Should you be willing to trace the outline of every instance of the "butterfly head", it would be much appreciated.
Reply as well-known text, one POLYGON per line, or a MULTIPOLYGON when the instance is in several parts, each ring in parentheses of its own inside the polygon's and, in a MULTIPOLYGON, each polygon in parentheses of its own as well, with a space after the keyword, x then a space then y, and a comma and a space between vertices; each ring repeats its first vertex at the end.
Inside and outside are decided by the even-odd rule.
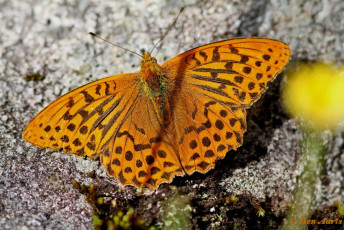
POLYGON ((149 52, 145 52, 142 54, 142 58, 140 63, 141 67, 141 71, 142 69, 143 68, 148 68, 155 65, 158 65, 157 62, 156 58, 152 57, 149 52))

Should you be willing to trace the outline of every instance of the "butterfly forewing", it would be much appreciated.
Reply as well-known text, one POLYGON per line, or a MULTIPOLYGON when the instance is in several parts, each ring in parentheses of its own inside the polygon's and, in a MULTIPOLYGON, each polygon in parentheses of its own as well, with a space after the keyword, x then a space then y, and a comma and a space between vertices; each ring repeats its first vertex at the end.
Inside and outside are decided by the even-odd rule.
POLYGON ((137 85, 137 74, 123 74, 102 79, 88 84, 76 89, 61 97, 52 103, 36 116, 28 125, 23 132, 23 136, 25 140, 41 147, 48 147, 54 149, 62 149, 66 152, 73 153, 82 156, 88 156, 95 157, 99 155, 101 151, 99 148, 104 130, 107 126, 108 122, 105 118, 110 118, 119 113, 123 115, 118 120, 122 119, 127 109, 127 103, 130 103, 131 97, 127 97, 131 89, 137 85))

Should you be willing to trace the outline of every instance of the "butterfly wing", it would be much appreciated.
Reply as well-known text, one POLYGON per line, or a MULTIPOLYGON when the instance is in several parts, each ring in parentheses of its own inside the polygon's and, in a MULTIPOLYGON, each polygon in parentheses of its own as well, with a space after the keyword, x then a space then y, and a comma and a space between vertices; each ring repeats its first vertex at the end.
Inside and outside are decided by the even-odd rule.
POLYGON ((116 176, 123 185, 133 185, 136 187, 149 187, 156 188, 161 182, 170 182, 175 175, 183 175, 184 173, 181 166, 180 161, 175 153, 176 149, 173 141, 170 136, 161 123, 155 111, 153 102, 150 98, 143 94, 138 96, 136 101, 132 106, 128 114, 126 119, 118 130, 115 129, 109 134, 113 137, 105 143, 105 152, 101 156, 101 161, 108 171, 109 175, 116 176))
POLYGON ((262 94, 267 88, 267 83, 273 80, 288 62, 290 57, 290 50, 288 45, 278 41, 261 38, 240 38, 211 43, 191 50, 177 56, 162 65, 163 70, 169 74, 175 86, 172 102, 174 110, 172 121, 176 131, 176 136, 179 146, 178 152, 184 169, 189 175, 195 171, 205 172, 214 166, 216 159, 223 158, 228 150, 237 149, 242 143, 243 135, 246 130, 246 108, 250 107, 262 94))
POLYGON ((114 126, 119 125, 125 117, 130 108, 125 105, 134 103, 138 93, 137 86, 137 74, 120 74, 95 81, 78 88, 57 99, 48 106, 35 117, 27 126, 23 132, 23 138, 27 141, 41 147, 48 147, 54 149, 63 150, 68 153, 73 153, 80 156, 98 157, 100 148, 101 140, 108 138, 107 131, 114 126))
POLYGON ((60 150, 80 156, 87 156, 93 158, 100 156, 101 161, 110 176, 114 176, 123 184, 130 184, 140 188, 144 186, 156 188, 161 182, 170 182, 174 176, 184 174, 176 154, 169 154, 175 152, 168 137, 155 113, 153 102, 142 91, 140 85, 139 74, 121 74, 98 80, 76 89, 59 98, 48 106, 33 119, 24 130, 23 135, 25 140, 39 146, 60 150))

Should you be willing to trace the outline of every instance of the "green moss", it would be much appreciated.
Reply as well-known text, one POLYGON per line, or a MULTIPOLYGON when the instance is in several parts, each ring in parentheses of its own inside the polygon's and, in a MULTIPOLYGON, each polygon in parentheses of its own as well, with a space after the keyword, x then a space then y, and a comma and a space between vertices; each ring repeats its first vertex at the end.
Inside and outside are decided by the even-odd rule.
POLYGON ((27 81, 41 81, 46 77, 44 76, 39 73, 29 72, 31 73, 28 73, 24 75, 24 79, 27 81))
POLYGON ((257 213, 258 217, 264 217, 265 215, 265 210, 260 207, 259 206, 257 213))
POLYGON ((97 200, 97 204, 100 205, 104 204, 104 200, 103 197, 99 197, 97 200))
POLYGON ((103 222, 98 215, 93 215, 92 217, 94 226, 102 226, 103 222))
POLYGON ((338 217, 343 218, 344 216, 344 208, 343 204, 339 201, 336 201, 334 205, 337 206, 337 213, 338 217))
POLYGON ((76 181, 77 180, 72 179, 72 184, 74 188, 80 190, 81 188, 80 184, 76 181))

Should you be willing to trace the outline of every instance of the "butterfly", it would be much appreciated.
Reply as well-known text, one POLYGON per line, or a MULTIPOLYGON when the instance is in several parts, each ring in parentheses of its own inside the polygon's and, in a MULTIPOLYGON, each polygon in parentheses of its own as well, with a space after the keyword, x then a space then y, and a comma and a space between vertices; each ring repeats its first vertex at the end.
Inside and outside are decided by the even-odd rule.
POLYGON ((116 177, 121 184, 155 189, 162 183, 170 183, 175 176, 189 175, 197 171, 204 173, 214 167, 217 160, 223 158, 229 150, 236 150, 243 142, 243 135, 246 130, 246 110, 267 90, 267 83, 273 80, 289 61, 291 52, 289 46, 282 42, 265 38, 237 38, 214 42, 198 47, 178 55, 161 65, 147 52, 142 54, 140 72, 115 75, 86 84, 64 95, 53 102, 37 115, 27 126, 23 132, 23 138, 35 145, 63 151, 82 157, 99 158, 109 176, 116 177))

